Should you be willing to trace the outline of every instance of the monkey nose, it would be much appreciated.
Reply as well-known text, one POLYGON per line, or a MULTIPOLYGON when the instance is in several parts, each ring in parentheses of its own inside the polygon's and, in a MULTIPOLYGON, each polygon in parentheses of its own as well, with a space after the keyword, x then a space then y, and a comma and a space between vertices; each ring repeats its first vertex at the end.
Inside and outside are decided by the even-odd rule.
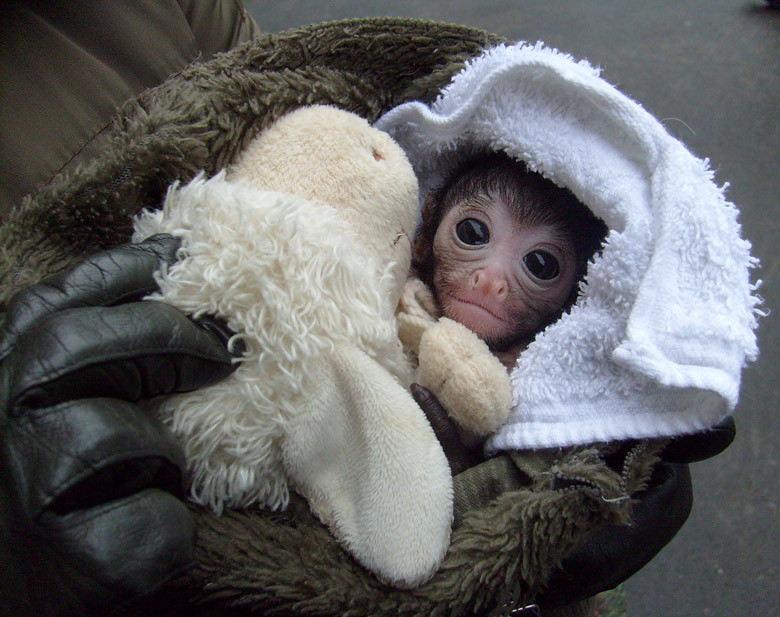
POLYGON ((496 273, 489 272, 485 270, 478 270, 472 274, 471 279, 472 288, 476 291, 492 299, 499 301, 505 300, 508 294, 509 286, 506 278, 496 273))

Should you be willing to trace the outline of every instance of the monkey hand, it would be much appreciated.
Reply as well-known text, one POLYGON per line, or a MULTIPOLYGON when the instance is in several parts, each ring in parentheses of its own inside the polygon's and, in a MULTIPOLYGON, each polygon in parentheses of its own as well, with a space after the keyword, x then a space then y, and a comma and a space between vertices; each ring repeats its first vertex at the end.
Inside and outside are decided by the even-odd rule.
POLYGON ((442 318, 422 333, 419 350, 419 365, 416 381, 436 396, 460 429, 473 436, 482 437, 493 432, 503 424, 508 416, 512 402, 512 390, 508 374, 501 362, 492 354, 486 343, 464 326, 448 318, 442 318))
POLYGON ((442 447, 451 470, 451 474, 455 476, 484 461, 481 445, 470 447, 463 442, 456 428, 448 414, 434 395, 427 389, 414 382, 410 387, 413 397, 424 413, 442 447))
POLYGON ((420 279, 410 276, 405 282, 396 312, 399 328, 399 337, 405 349, 412 350, 415 354, 419 353, 421 339, 425 331, 436 323, 439 316, 434 297, 429 288, 420 279))
POLYGON ((137 302, 156 288, 153 273, 164 263, 174 261, 178 242, 170 236, 157 236, 137 245, 130 245, 97 254, 73 268, 20 292, 10 301, 0 333, 0 567, 0 604, 12 614, 101 615, 153 590, 194 564, 194 524, 182 499, 184 455, 166 427, 133 402, 160 394, 193 389, 231 374, 235 366, 225 344, 229 333, 210 323, 202 327, 162 302, 137 302))

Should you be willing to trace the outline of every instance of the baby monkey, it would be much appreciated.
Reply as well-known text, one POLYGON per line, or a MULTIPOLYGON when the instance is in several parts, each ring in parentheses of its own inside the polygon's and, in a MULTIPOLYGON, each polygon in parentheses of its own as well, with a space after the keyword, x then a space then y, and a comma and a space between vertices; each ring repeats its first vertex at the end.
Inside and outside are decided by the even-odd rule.
POLYGON ((459 167, 443 185, 430 193, 423 207, 423 221, 413 247, 413 273, 430 288, 443 315, 462 324, 482 339, 507 368, 514 366, 517 357, 538 332, 554 321, 576 300, 579 280, 584 276, 588 261, 604 239, 607 227, 569 192, 502 153, 475 156, 459 167))

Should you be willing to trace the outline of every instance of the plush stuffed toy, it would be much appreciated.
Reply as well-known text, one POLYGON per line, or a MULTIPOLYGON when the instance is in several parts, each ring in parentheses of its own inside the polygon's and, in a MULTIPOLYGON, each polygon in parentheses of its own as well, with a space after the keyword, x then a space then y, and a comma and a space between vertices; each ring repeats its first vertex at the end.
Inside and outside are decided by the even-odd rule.
POLYGON ((146 213, 135 222, 137 240, 162 231, 181 237, 180 260, 159 276, 160 292, 152 298, 169 303, 196 317, 205 313, 223 318, 247 348, 234 375, 213 386, 165 400, 158 410, 185 446, 193 499, 217 511, 256 504, 273 509, 286 508, 290 487, 305 496, 314 511, 355 558, 383 580, 401 586, 417 586, 434 572, 448 548, 452 513, 452 482, 448 464, 437 438, 408 390, 412 372, 399 340, 394 312, 410 265, 410 242, 418 216, 418 182, 403 152, 392 139, 357 116, 334 108, 320 106, 299 109, 285 116, 255 137, 232 167, 209 180, 201 176, 185 186, 172 187, 161 211, 146 213))
POLYGON ((415 381, 434 393, 457 425, 465 441, 477 440, 492 433, 502 425, 509 415, 513 399, 509 375, 505 367, 482 340, 460 323, 442 316, 431 290, 418 278, 410 276, 404 286, 397 310, 400 337, 416 366, 415 381))

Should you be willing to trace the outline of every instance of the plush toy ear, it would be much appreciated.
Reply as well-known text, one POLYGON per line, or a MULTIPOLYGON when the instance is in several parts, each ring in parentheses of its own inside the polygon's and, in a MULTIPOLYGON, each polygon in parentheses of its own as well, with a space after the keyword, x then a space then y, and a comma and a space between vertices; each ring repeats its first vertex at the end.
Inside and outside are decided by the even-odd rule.
POLYGON ((441 447, 425 417, 407 390, 380 365, 357 347, 342 344, 329 359, 320 359, 309 368, 318 373, 313 381, 321 385, 320 391, 312 394, 311 401, 295 419, 282 446, 285 468, 297 490, 306 497, 314 511, 358 561, 384 581, 403 587, 417 586, 434 573, 448 548, 452 513, 452 482, 449 467, 441 447))

